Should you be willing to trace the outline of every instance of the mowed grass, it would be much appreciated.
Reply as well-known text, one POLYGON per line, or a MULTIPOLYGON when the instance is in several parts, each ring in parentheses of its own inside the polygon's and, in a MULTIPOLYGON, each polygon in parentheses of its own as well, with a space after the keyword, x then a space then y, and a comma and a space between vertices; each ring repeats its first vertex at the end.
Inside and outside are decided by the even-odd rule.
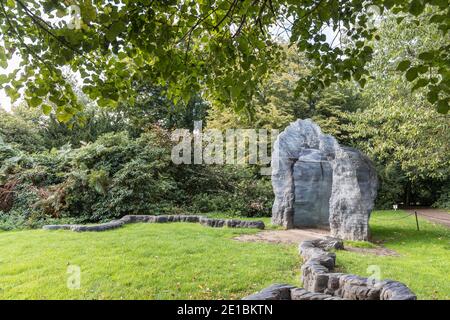
MULTIPOLYGON (((299 259, 296 245, 288 245, 240 242, 233 240, 236 235, 258 232, 257 230, 202 227, 198 224, 172 223, 168 224, 136 224, 101 233, 76 233, 69 231, 53 231, 35 230, 11 232, 0 232, 0 299, 238 299, 277 282, 299 285, 299 259), (69 289, 66 283, 72 279, 73 274, 67 273, 71 266, 79 266, 81 271, 81 285, 79 289, 69 289)), ((368 277, 378 267, 382 277, 404 282, 417 294, 419 299, 450 299, 450 229, 420 219, 420 231, 416 231, 415 217, 400 218, 407 214, 401 211, 375 211, 371 219, 372 243, 346 241, 345 245, 369 249, 382 245, 397 252, 400 257, 382 256, 345 251, 337 251, 338 270, 368 277)), ((271 229, 269 218, 261 218, 271 229)), ((221 214, 211 214, 217 218, 221 214)))
POLYGON ((416 222, 414 216, 398 219, 408 213, 401 211, 377 211, 372 214, 370 222, 373 240, 371 241, 380 243, 384 246, 397 252, 400 257, 384 256, 378 256, 371 254, 363 254, 346 251, 337 251, 337 264, 343 271, 364 276, 369 276, 378 266, 381 273, 381 278, 400 281, 408 285, 417 295, 419 299, 450 299, 450 229, 444 227, 419 218, 420 231, 416 231, 416 222), (368 267, 373 265, 377 267, 368 267))
POLYGON ((97 233, 77 233, 69 231, 56 231, 34 230, 0 233, 0 299, 239 299, 246 295, 253 293, 275 282, 299 284, 299 260, 295 246, 289 245, 240 242, 231 239, 239 234, 258 232, 250 229, 210 228, 196 224, 173 223, 169 224, 132 224, 116 230, 97 233), (72 266, 79 266, 81 271, 80 289, 69 289, 67 283, 73 280, 72 266))

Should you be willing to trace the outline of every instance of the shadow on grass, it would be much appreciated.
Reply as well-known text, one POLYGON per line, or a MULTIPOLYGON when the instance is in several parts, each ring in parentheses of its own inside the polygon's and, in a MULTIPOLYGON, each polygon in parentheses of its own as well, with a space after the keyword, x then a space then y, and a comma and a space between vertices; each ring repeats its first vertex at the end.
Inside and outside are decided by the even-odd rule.
POLYGON ((416 221, 414 216, 410 216, 403 219, 397 219, 398 213, 388 212, 373 214, 370 224, 372 237, 372 242, 381 243, 424 244, 436 244, 436 241, 442 241, 442 245, 445 245, 449 246, 448 241, 450 241, 450 229, 423 219, 419 218, 419 230, 417 230, 416 221))

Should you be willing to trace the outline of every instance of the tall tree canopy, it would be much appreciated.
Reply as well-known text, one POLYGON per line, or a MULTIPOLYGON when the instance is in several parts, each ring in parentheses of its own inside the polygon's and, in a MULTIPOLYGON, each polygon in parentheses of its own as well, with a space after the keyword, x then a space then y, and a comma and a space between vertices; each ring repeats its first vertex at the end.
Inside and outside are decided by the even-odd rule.
MULTIPOLYGON (((364 86, 370 74, 366 67, 373 54, 372 41, 378 40, 375 19, 387 9, 397 14, 418 17, 425 11, 432 12, 428 20, 448 39, 450 5, 447 0, 219 0, 159 0, 64 0, 0 0, 0 43, 0 66, 5 67, 11 56, 18 52, 22 58, 21 68, 10 74, 0 76, 1 85, 13 100, 24 94, 30 106, 40 106, 46 115, 54 110, 59 121, 68 121, 82 108, 63 72, 65 66, 81 76, 84 92, 101 106, 112 107, 123 101, 133 104, 136 95, 134 83, 147 79, 166 88, 170 97, 187 102, 194 93, 204 91, 210 100, 232 105, 237 111, 247 107, 257 85, 283 57, 274 36, 273 29, 284 30, 291 41, 315 63, 314 71, 297 81, 299 89, 324 87, 341 79, 354 79, 364 86), (324 29, 333 30, 335 34, 333 41, 328 41, 324 29)), ((414 61, 406 59, 398 64, 398 70, 404 73, 407 79, 427 88, 431 101, 442 114, 448 112, 449 81, 449 41, 444 41, 437 47, 419 54, 414 61)), ((413 19, 414 23, 420 24, 420 19, 413 19)))
MULTIPOLYGON (((375 79, 369 80, 361 95, 363 107, 355 113, 347 114, 349 124, 343 126, 348 130, 351 143, 369 155, 377 165, 382 184, 378 198, 378 205, 383 206, 402 201, 407 204, 414 202, 428 205, 434 202, 439 194, 448 194, 450 177, 450 117, 435 112, 430 106, 433 93, 423 88, 421 80, 412 83, 395 71, 399 62, 409 59, 412 65, 416 65, 416 58, 421 53, 438 47, 446 40, 435 26, 427 22, 429 17, 425 14, 421 19, 419 27, 408 16, 398 23, 395 17, 387 17, 379 27, 380 40, 378 50, 375 50, 372 62, 367 65, 375 79)), ((435 77, 431 72, 430 77, 435 77)))
POLYGON ((227 110, 223 105, 213 104, 208 112, 208 127, 217 129, 242 128, 248 128, 283 129, 298 118, 305 119, 310 118, 316 122, 325 133, 334 135, 340 142, 346 142, 346 133, 343 124, 347 122, 347 117, 345 113, 350 113, 361 107, 358 103, 359 96, 356 84, 349 82, 330 85, 329 87, 310 93, 303 92, 295 95, 295 89, 298 79, 310 74, 313 67, 303 55, 298 53, 295 47, 283 47, 284 60, 280 65, 258 88, 253 100, 249 102, 254 112, 250 116, 246 114, 233 112, 233 110, 227 110))

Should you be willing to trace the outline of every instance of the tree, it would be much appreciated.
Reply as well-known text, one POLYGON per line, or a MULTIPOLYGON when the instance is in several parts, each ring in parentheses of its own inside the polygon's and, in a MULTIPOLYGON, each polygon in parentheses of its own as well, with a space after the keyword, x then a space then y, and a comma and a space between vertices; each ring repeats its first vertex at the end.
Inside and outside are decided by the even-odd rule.
POLYGON ((180 128, 184 128, 193 129, 194 121, 205 120, 207 111, 209 104, 198 94, 193 95, 187 102, 180 101, 176 104, 166 96, 164 88, 143 81, 138 84, 137 96, 135 104, 131 106, 126 102, 119 105, 113 112, 119 113, 128 125, 127 130, 134 130, 131 134, 138 135, 146 128, 156 123, 161 126, 167 129, 180 128))
MULTIPOLYGON (((380 35, 379 50, 375 51, 373 60, 369 67, 375 78, 368 82, 362 94, 364 108, 355 113, 348 114, 349 124, 345 126, 353 145, 364 150, 376 163, 383 182, 378 202, 390 203, 401 202, 408 204, 414 200, 429 205, 435 200, 441 188, 444 192, 450 178, 450 143, 450 117, 432 111, 430 107, 429 91, 418 85, 419 80, 414 84, 395 70, 399 62, 409 57, 414 65, 417 63, 413 58, 418 56, 420 52, 428 51, 439 46, 445 39, 433 25, 428 23, 425 16, 418 27, 411 29, 411 24, 416 24, 406 17, 399 24, 394 16, 386 19, 379 28, 380 35), (405 45, 398 45, 399 39, 405 45)), ((432 72, 428 75, 432 78, 436 75, 432 72)))
POLYGON ((9 113, 0 108, 0 136, 5 143, 11 144, 15 147, 23 151, 31 152, 42 151, 45 147, 45 142, 40 133, 40 127, 32 117, 26 118, 19 115, 24 113, 21 107, 14 110, 14 113, 9 113))
MULTIPOLYGON (((25 87, 25 96, 30 106, 40 106, 46 115, 53 109, 59 121, 67 122, 83 108, 61 70, 64 66, 80 74, 84 92, 100 106, 111 107, 125 101, 133 105, 136 97, 134 82, 145 79, 167 88, 170 99, 188 101, 193 94, 203 90, 210 101, 232 105, 236 111, 244 110, 255 93, 257 85, 282 58, 278 45, 269 31, 275 27, 285 29, 290 38, 290 43, 294 44, 314 62, 315 68, 311 74, 298 80, 298 88, 322 88, 340 80, 353 78, 364 86, 369 75, 366 65, 373 55, 372 40, 377 37, 372 18, 376 15, 371 8, 377 7, 382 15, 387 8, 396 13, 417 17, 429 6, 436 12, 427 21, 437 26, 444 36, 448 36, 448 0, 372 0, 366 1, 348 0, 208 0, 188 1, 118 0, 113 2, 108 0, 57 1, 51 0, 0 0, 0 19, 1 37, 4 47, 0 47, 0 66, 5 66, 8 59, 18 50, 23 59, 22 70, 0 78, 2 86, 14 101, 20 96, 19 89, 25 87), (328 44, 324 31, 325 27, 333 29, 338 40, 328 44), (62 20, 68 11, 78 11, 81 17, 62 20)), ((430 82, 425 85, 433 96, 438 110, 444 113, 448 112, 449 45, 445 42, 437 47, 418 56, 418 66, 436 70, 438 82, 430 82)), ((405 63, 398 67, 410 80, 423 69, 410 68, 405 63)))
POLYGON ((359 97, 356 86, 351 83, 337 84, 310 94, 296 91, 298 79, 311 73, 312 66, 308 59, 294 47, 289 48, 285 46, 283 52, 285 58, 277 70, 273 73, 258 87, 254 98, 251 102, 251 107, 254 112, 250 115, 238 113, 224 109, 222 105, 218 104, 212 106, 208 113, 208 127, 217 129, 238 128, 248 128, 283 129, 293 121, 300 119, 312 118, 325 133, 334 135, 341 142, 346 142, 347 131, 345 131, 344 124, 348 123, 346 113, 353 112, 359 107, 359 97))
POLYGON ((250 113, 237 113, 224 107, 221 103, 212 104, 211 108, 208 113, 208 126, 211 128, 223 129, 232 128, 250 128, 283 129, 291 122, 298 118, 307 117, 309 106, 305 95, 296 94, 296 86, 297 82, 300 77, 309 73, 308 63, 304 56, 294 47, 283 46, 282 51, 284 56, 284 60, 270 76, 258 86, 252 100, 248 102, 249 108, 254 112, 250 113))
POLYGON ((85 107, 76 114, 76 118, 73 118, 66 122, 60 122, 55 114, 43 115, 39 108, 30 108, 25 103, 13 108, 11 113, 0 110, 0 135, 4 136, 6 142, 15 143, 19 149, 27 151, 36 151, 45 149, 60 148, 67 144, 74 148, 78 148, 84 144, 96 141, 101 135, 111 132, 127 131, 133 137, 138 137, 144 132, 150 130, 156 124, 166 129, 181 128, 193 129, 194 120, 206 120, 206 111, 209 106, 199 95, 193 96, 187 104, 181 101, 176 105, 164 95, 164 90, 160 87, 145 83, 140 84, 136 101, 133 106, 123 103, 112 109, 98 107, 82 94, 75 82, 71 84, 75 92, 85 107))

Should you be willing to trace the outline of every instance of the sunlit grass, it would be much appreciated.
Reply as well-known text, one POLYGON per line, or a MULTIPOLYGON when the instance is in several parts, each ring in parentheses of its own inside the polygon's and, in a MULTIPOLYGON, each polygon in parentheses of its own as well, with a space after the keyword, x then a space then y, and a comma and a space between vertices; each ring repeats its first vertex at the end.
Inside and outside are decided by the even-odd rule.
POLYGON ((377 247, 376 244, 366 241, 344 241, 344 246, 346 247, 363 248, 375 248, 377 247))
POLYGON ((337 262, 340 268, 350 273, 368 276, 368 267, 372 265, 379 266, 382 278, 394 279, 405 283, 417 294, 419 299, 450 299, 450 229, 444 227, 419 218, 420 231, 416 231, 416 222, 413 216, 402 219, 397 219, 407 213, 399 211, 379 211, 372 214, 371 221, 372 241, 378 242, 400 254, 400 257, 386 256, 380 256, 344 251, 337 251, 337 262))
POLYGON ((256 230, 220 228, 209 228, 196 224, 174 223, 172 224, 133 224, 120 229, 98 233, 77 233, 69 231, 50 231, 38 230, 0 233, 0 299, 201 299, 219 299, 226 298, 237 299, 257 291, 275 282, 299 283, 299 259, 296 252, 296 246, 256 243, 244 243, 231 239, 239 234, 256 232, 256 230), (81 287, 77 290, 68 290, 67 283, 70 275, 67 271, 70 265, 80 266, 81 270, 81 287))
MULTIPOLYGON (((220 228, 209 228, 197 224, 174 223, 170 224, 132 224, 119 229, 98 233, 76 233, 69 231, 54 231, 34 230, 10 232, 0 232, 0 299, 220 299, 224 298, 237 299, 257 291, 273 283, 288 283, 299 285, 299 259, 296 245, 240 242, 231 239, 240 234, 259 232, 257 230, 220 228), (81 288, 74 290, 68 289, 67 282, 70 276, 67 272, 70 265, 80 266, 81 270, 81 288)), ((381 211, 372 213, 371 228, 374 244, 366 242, 345 242, 346 246, 369 248, 382 245, 397 252, 400 257, 382 256, 346 251, 336 251, 339 270, 368 277, 368 267, 372 265, 379 266, 382 278, 388 278, 404 282, 422 299, 450 299, 450 230, 420 218, 420 231, 416 230, 414 217, 399 219, 405 212, 381 211)), ((271 223, 269 218, 261 218, 267 224, 271 223)), ((211 215, 219 218, 219 213, 211 215)))

